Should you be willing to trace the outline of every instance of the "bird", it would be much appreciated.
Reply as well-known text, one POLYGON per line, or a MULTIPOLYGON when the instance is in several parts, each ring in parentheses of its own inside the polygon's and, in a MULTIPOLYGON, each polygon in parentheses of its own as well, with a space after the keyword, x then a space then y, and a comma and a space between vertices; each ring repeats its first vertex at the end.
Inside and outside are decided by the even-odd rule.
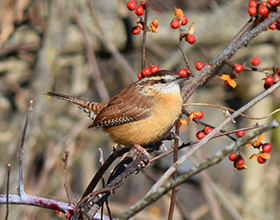
POLYGON ((78 105, 94 122, 88 127, 101 127, 108 135, 113 142, 126 147, 134 147, 149 158, 150 154, 144 149, 161 140, 165 135, 169 133, 175 122, 180 116, 182 112, 182 107, 183 101, 180 90, 179 82, 188 79, 189 77, 180 76, 175 72, 168 70, 159 70, 129 85, 116 94, 108 103, 101 103, 93 102, 54 92, 46 92, 45 95, 64 100, 78 105))

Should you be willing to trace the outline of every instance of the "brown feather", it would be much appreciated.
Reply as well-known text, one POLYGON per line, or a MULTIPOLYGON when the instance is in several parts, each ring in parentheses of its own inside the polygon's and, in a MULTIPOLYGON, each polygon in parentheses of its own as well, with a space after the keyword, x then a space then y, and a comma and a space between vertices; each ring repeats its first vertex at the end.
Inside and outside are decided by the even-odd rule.
POLYGON ((79 108, 83 110, 92 120, 95 120, 96 117, 99 113, 106 105, 101 103, 92 102, 77 98, 62 94, 53 92, 47 92, 44 94, 52 97, 70 102, 75 104, 79 106, 79 108))
POLYGON ((95 119, 92 126, 108 126, 125 124, 126 123, 141 120, 150 116, 151 112, 151 108, 153 107, 154 103, 154 97, 145 95, 141 92, 142 91, 134 86, 141 87, 141 85, 136 85, 134 83, 120 91, 117 95, 112 98, 104 109, 102 109, 95 119))

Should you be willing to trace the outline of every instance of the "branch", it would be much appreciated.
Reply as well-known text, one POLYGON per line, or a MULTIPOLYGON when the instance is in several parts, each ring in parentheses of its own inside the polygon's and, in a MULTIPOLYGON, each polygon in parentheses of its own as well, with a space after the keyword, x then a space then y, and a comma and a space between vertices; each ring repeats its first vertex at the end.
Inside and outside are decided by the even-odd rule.
POLYGON ((22 135, 21 144, 20 142, 19 157, 19 195, 20 197, 25 195, 24 187, 23 176, 23 159, 24 149, 24 145, 26 134, 27 129, 30 117, 31 111, 33 111, 32 107, 33 101, 34 100, 30 100, 29 107, 26 116, 26 118, 22 135))
POLYGON ((191 79, 187 85, 182 88, 182 96, 184 97, 184 101, 188 100, 188 99, 194 92, 196 88, 204 83, 214 72, 216 68, 220 65, 228 58, 237 51, 237 50, 246 45, 262 32, 266 30, 267 30, 268 27, 279 19, 280 19, 280 10, 278 6, 277 8, 277 12, 275 13, 270 17, 259 24, 247 33, 245 34, 238 40, 232 44, 228 45, 223 51, 210 61, 208 65, 203 68, 196 76, 191 79))
POLYGON ((175 179, 168 182, 164 185, 155 189, 149 192, 149 194, 140 201, 133 206, 126 212, 121 215, 117 220, 122 220, 127 219, 131 217, 146 207, 160 198, 170 190, 185 182, 189 177, 202 171, 218 163, 227 155, 231 152, 236 150, 242 146, 243 146, 249 141, 264 132, 271 129, 279 127, 279 123, 277 120, 273 120, 268 123, 262 126, 257 130, 249 133, 231 144, 227 146, 223 149, 211 155, 203 162, 198 166, 190 169, 179 176, 175 179))

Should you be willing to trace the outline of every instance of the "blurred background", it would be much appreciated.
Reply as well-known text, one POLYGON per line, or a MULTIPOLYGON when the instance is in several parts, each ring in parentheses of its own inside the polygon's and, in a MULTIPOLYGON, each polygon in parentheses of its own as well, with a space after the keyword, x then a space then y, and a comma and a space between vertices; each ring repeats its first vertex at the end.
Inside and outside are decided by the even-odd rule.
MULTIPOLYGON (((18 154, 25 116, 30 100, 34 101, 33 108, 25 142, 24 169, 25 189, 28 194, 68 202, 63 185, 63 165, 64 151, 70 151, 68 166, 68 175, 73 203, 77 202, 94 174, 100 165, 99 161, 100 155, 98 149, 102 148, 105 159, 110 154, 113 144, 99 128, 86 129, 92 122, 82 111, 72 104, 44 96, 45 91, 53 91, 97 102, 106 102, 121 89, 136 80, 141 70, 141 34, 133 37, 130 32, 131 27, 136 25, 136 15, 126 8, 127 1, 117 0, 48 0, 2 0, 0 4, 0 137, 0 193, 5 194, 7 163, 12 165, 10 193, 16 193, 18 184, 18 154), (87 2, 91 1, 93 8, 87 2)), ((279 129, 265 134, 265 141, 273 144, 272 158, 262 165, 248 158, 257 151, 248 147, 242 148, 241 152, 246 161, 247 170, 235 171, 232 163, 226 158, 217 165, 192 178, 179 187, 174 219, 278 219, 280 215, 279 186, 279 129)), ((249 19, 247 11, 249 1, 201 0, 196 1, 152 0, 148 24, 155 18, 159 21, 158 33, 148 33, 146 59, 149 63, 157 65, 162 69, 177 70, 184 67, 183 57, 178 47, 178 30, 170 29, 170 22, 174 16, 174 7, 181 8, 189 20, 187 27, 194 23, 197 42, 193 45, 182 43, 193 70, 195 60, 207 63, 222 51, 249 19)), ((236 79, 238 86, 234 89, 225 86, 223 81, 214 76, 195 92, 188 102, 198 102, 222 105, 237 109, 263 91, 265 74, 256 72, 244 72, 236 79)), ((172 155, 159 160, 143 172, 130 176, 124 185, 111 196, 109 201, 113 216, 117 216, 145 195, 153 183, 145 173, 153 174, 156 180, 172 163, 172 155)), ((232 61, 242 64, 257 56, 261 58, 261 67, 271 67, 279 62, 280 45, 280 32, 276 30, 263 32, 246 47, 242 48, 232 57, 232 61)), ((51 210, 28 206, 10 205, 10 219, 61 219, 51 210)), ((232 142, 226 137, 211 141, 180 168, 178 172, 182 172, 204 160, 207 156, 232 142)), ((167 219, 170 198, 167 194, 159 201, 137 215, 135 219, 167 219)), ((279 93, 274 93, 245 113, 258 118, 265 115, 279 107, 279 93)), ((203 121, 215 126, 219 124, 224 118, 221 110, 203 107, 190 107, 191 110, 202 110, 205 116, 203 121)), ((203 128, 193 123, 181 127, 181 142, 196 140, 195 133, 203 128)), ((257 122, 239 117, 236 124, 232 124, 226 128, 239 128, 255 124, 257 122)), ((3 219, 5 213, 5 205, 0 205, 0 215, 3 219)), ((218 74, 232 70, 222 68, 218 74)), ((173 143, 167 143, 168 148, 173 143)), ((263 119, 260 124, 267 122, 263 119)), ((272 117, 279 117, 279 113, 272 117)))

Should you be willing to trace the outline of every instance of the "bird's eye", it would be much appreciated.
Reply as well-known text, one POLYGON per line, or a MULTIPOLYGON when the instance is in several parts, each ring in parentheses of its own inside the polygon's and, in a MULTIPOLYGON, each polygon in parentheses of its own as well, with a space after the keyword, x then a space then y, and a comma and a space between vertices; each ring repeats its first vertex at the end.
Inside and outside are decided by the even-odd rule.
POLYGON ((166 79, 162 78, 164 79, 161 79, 161 83, 165 84, 166 83, 166 79))

